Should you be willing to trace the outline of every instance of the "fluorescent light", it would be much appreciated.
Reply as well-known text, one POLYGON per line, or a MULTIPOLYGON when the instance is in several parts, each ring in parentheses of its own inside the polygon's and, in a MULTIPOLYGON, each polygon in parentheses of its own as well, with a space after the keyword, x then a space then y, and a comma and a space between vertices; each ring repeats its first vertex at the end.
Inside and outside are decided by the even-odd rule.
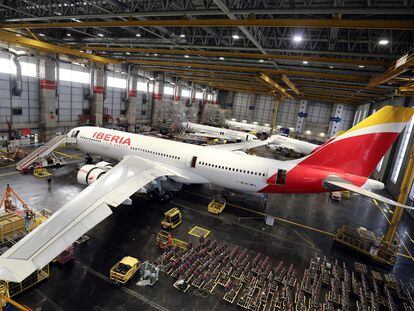
POLYGON ((21 37, 21 34, 16 34, 17 37, 21 37))
POLYGON ((44 37, 45 35, 46 34, 40 33, 39 32, 39 36, 44 37))
POLYGON ((69 33, 65 34, 68 36, 66 37, 71 37, 71 34, 69 33))
POLYGON ((308 65, 308 61, 304 60, 302 63, 306 65, 307 63, 308 65))
POLYGON ((80 23, 81 21, 75 18, 71 18, 72 21, 80 23))
POLYGON ((186 37, 185 34, 180 34, 180 38, 185 38, 186 37))
POLYGON ((137 33, 136 36, 137 37, 141 37, 141 34, 137 33))
POLYGON ((366 66, 362 65, 358 65, 358 68, 364 68, 366 66))
POLYGON ((236 40, 240 39, 239 35, 235 34, 234 35, 233 33, 232 38, 236 40))
POLYGON ((379 40, 378 44, 379 42, 379 45, 386 45, 390 42, 389 41, 388 39, 383 39, 379 40))
POLYGON ((189 58, 189 55, 184 55, 185 58, 189 58))
POLYGON ((219 57, 220 60, 224 60, 224 57, 219 57))
POLYGON ((101 33, 96 34, 100 37, 104 37, 105 36, 101 33))
POLYGON ((158 54, 156 53, 154 54, 152 55, 154 56, 158 56, 158 54))
POLYGON ((293 37, 293 41, 299 43, 297 42, 301 42, 303 39, 301 35, 296 35, 293 37))
POLYGON ((126 52, 126 55, 130 55, 130 52, 126 52))
POLYGON ((262 59, 260 59, 259 62, 263 63, 265 61, 262 59))
POLYGON ((329 68, 332 69, 335 67, 331 65, 330 64, 329 68))

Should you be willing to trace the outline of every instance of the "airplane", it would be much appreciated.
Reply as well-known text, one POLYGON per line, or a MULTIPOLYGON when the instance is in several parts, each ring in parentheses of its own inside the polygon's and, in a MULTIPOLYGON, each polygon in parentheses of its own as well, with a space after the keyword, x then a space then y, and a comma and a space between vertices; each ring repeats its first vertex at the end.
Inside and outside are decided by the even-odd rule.
MULTIPOLYGON (((281 161, 238 153, 229 148, 237 143, 228 145, 200 146, 96 127, 87 126, 74 128, 67 135, 76 141, 77 147, 85 153, 96 154, 120 161, 112 168, 103 162, 97 165, 84 165, 78 172, 78 181, 88 185, 79 195, 64 205, 45 222, 15 244, 0 257, 0 279, 19 283, 36 270, 41 269, 89 230, 113 213, 110 206, 116 207, 138 191, 142 192, 158 190, 161 195, 163 187, 179 190, 181 184, 213 184, 233 190, 248 193, 318 193, 342 190, 349 190, 389 204, 409 209, 414 209, 372 192, 384 188, 384 183, 368 178, 380 160, 396 140, 401 132, 414 114, 414 108, 386 106, 318 150, 300 159, 281 161)), ((239 144, 257 143, 253 141, 239 144)))
POLYGON ((267 145, 271 150, 275 150, 279 148, 292 150, 301 154, 306 155, 312 153, 316 148, 320 147, 320 145, 314 144, 304 141, 285 136, 279 135, 273 135, 271 136, 272 140, 272 143, 267 145))
POLYGON ((234 121, 233 120, 229 120, 225 119, 225 124, 230 128, 237 130, 241 130, 250 132, 254 132, 258 134, 269 134, 273 131, 272 130, 270 126, 264 126, 256 124, 247 123, 234 121))
POLYGON ((257 136, 252 134, 238 131, 210 126, 189 122, 182 122, 182 126, 185 130, 190 131, 194 133, 194 135, 206 137, 217 138, 224 140, 233 141, 239 142, 244 141, 258 140, 257 136))
POLYGON ((272 142, 266 146, 271 150, 275 150, 279 148, 283 148, 292 150, 301 154, 306 155, 316 151, 326 144, 330 143, 334 139, 340 135, 344 134, 344 131, 339 131, 324 143, 320 145, 307 142, 282 135, 279 134, 271 136, 272 142))

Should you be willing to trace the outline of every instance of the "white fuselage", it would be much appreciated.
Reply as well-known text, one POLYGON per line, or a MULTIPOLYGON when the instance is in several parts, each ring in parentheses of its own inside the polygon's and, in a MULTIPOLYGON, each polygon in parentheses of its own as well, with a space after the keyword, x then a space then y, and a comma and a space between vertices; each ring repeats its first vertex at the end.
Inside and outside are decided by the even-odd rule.
POLYGON ((257 125, 259 124, 253 124, 241 122, 226 120, 225 123, 229 128, 246 131, 258 133, 263 133, 270 134, 271 132, 271 127, 267 126, 257 125))
POLYGON ((199 183, 209 183, 239 191, 248 192, 258 192, 267 185, 266 180, 280 168, 288 170, 297 164, 293 161, 280 161, 201 146, 189 144, 153 137, 95 127, 80 127, 72 130, 68 135, 72 137, 76 135, 77 144, 81 150, 87 153, 95 154, 117 160, 127 155, 135 155, 153 161, 166 168, 178 173, 178 177, 171 177, 175 181, 186 184, 199 183), (194 168, 191 163, 195 163, 194 168))
POLYGON ((182 124, 185 129, 190 131, 196 134, 202 134, 200 135, 228 140, 235 141, 243 141, 258 140, 257 136, 249 133, 222 128, 210 126, 189 122, 183 122, 182 124))

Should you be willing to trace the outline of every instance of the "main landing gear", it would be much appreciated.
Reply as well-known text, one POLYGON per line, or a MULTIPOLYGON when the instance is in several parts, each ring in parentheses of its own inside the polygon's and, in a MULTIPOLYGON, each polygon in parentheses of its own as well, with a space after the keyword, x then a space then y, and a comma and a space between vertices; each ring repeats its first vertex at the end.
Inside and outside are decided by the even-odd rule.
POLYGON ((169 202, 172 198, 172 194, 170 191, 166 191, 158 189, 155 189, 147 193, 147 195, 148 199, 152 200, 156 200, 161 203, 165 203, 169 202))

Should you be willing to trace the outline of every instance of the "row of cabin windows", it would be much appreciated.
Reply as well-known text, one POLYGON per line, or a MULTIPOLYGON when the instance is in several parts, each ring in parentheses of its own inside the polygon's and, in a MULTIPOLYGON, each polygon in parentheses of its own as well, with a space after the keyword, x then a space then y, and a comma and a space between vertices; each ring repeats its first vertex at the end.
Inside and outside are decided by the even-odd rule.
POLYGON ((152 154, 169 158, 180 160, 181 158, 178 156, 166 154, 149 150, 144 149, 135 147, 129 147, 133 150, 135 150, 152 154))
POLYGON ((90 141, 100 142, 100 140, 98 139, 88 137, 82 136, 80 136, 80 138, 89 140, 90 141))
POLYGON ((261 176, 265 176, 265 173, 256 172, 234 168, 219 165, 203 162, 199 161, 199 164, 220 169, 225 170, 233 171, 246 174, 249 174, 261 176))

